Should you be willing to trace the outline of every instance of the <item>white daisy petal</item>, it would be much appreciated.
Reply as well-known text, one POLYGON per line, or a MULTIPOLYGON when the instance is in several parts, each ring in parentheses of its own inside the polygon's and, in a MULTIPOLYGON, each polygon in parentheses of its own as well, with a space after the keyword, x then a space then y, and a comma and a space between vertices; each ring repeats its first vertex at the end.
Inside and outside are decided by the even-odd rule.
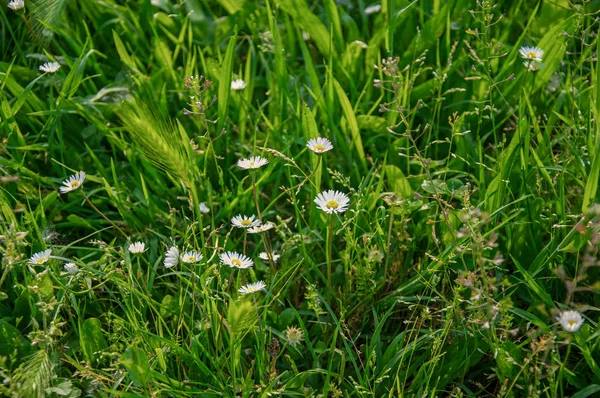
POLYGON ((183 263, 193 264, 198 263, 203 259, 203 255, 195 251, 189 251, 181 255, 181 259, 183 263))
POLYGON ((51 249, 48 249, 41 252, 36 253, 30 258, 29 263, 32 265, 40 265, 46 263, 49 259, 51 255, 52 251, 51 249))
POLYGON ((274 226, 275 225, 271 222, 267 222, 267 223, 253 227, 252 227, 248 229, 248 233, 254 234, 264 232, 269 230, 273 228, 274 226))
POLYGON ((164 264, 165 268, 171 268, 177 265, 179 260, 179 250, 177 247, 173 246, 172 247, 168 249, 165 255, 164 264))
POLYGON ((236 79, 231 82, 231 89, 234 90, 242 90, 246 87, 246 83, 241 79, 236 79))
POLYGON ((60 69, 61 65, 57 62, 47 62, 45 63, 39 67, 39 70, 45 73, 55 73, 60 69))
POLYGON ((558 319, 563 329, 568 332, 573 332, 571 333, 577 332, 582 325, 584 321, 584 319, 581 314, 577 311, 570 310, 568 311, 563 311, 560 315, 558 319))
POLYGON ((243 295, 254 293, 265 289, 266 285, 263 281, 257 281, 259 282, 252 283, 241 287, 238 291, 243 295))
POLYGON ((314 200, 318 207, 322 210, 328 214, 337 213, 341 213, 346 211, 349 205, 350 201, 349 197, 345 194, 341 192, 332 190, 328 190, 320 193, 314 200))
POLYGON ((262 252, 259 254, 259 258, 266 261, 273 261, 275 264, 281 256, 281 255, 276 254, 272 253, 262 252))
POLYGON ((8 8, 12 9, 13 11, 17 11, 23 8, 24 8, 25 5, 24 0, 12 0, 7 4, 8 8))
POLYGON ((248 257, 242 254, 234 252, 223 252, 220 256, 221 263, 228 266, 232 268, 237 268, 242 269, 249 268, 253 266, 253 261, 248 257))
POLYGON ((73 275, 77 273, 78 273, 79 270, 76 264, 72 262, 67 262, 69 263, 64 264, 64 270, 70 274, 73 275))
POLYGON ((544 52, 543 50, 537 47, 532 47, 524 46, 519 49, 519 51, 523 59, 539 62, 542 62, 542 59, 544 52))
POLYGON ((145 243, 143 242, 137 242, 130 244, 128 248, 129 252, 133 254, 139 254, 144 252, 145 250, 145 243))
POLYGON ((86 174, 84 171, 80 171, 63 182, 63 186, 60 187, 60 191, 61 193, 65 193, 78 189, 83 183, 85 179, 86 174))
POLYGON ((232 225, 238 228, 247 228, 256 227, 260 226, 261 222, 260 220, 256 219, 255 220, 255 215, 248 216, 244 216, 240 215, 233 217, 231 221, 232 225))
POLYGON ((382 6, 379 4, 375 4, 365 8, 364 12, 368 15, 377 13, 381 10, 382 6))
POLYGON ((210 213, 210 210, 204 202, 201 202, 199 205, 199 211, 204 214, 210 213))
POLYGON ((254 156, 252 157, 238 160, 237 165, 239 167, 243 169, 256 169, 268 163, 268 160, 259 156, 254 156))
POLYGON ((321 154, 330 150, 333 149, 333 145, 332 145, 331 141, 326 138, 318 137, 319 138, 309 140, 306 145, 310 150, 318 154, 321 154))

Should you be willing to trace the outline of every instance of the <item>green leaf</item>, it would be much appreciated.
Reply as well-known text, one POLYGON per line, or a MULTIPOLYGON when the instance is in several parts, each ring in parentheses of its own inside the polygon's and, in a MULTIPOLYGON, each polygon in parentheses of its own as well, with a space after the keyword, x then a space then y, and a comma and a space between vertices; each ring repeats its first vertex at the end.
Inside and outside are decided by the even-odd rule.
POLYGON ((595 385, 590 385, 581 390, 572 396, 572 398, 585 398, 591 396, 596 393, 600 392, 600 385, 594 384, 595 385))
POLYGON ((600 178, 600 152, 596 152, 592 165, 591 169, 588 176, 583 198, 582 212, 587 213, 591 204, 595 201, 598 185, 600 178))
POLYGON ((102 333, 102 329, 100 321, 95 318, 90 318, 83 323, 80 327, 79 333, 80 341, 80 345, 85 358, 89 363, 95 365, 99 357, 99 353, 106 349, 108 346, 106 341, 102 333))
POLYGON ((142 349, 132 346, 127 349, 121 358, 120 362, 128 371, 130 377, 135 386, 139 387, 144 386, 147 384, 151 377, 151 371, 146 353, 142 349))
POLYGON ((511 254, 511 257, 515 265, 523 277, 526 283, 529 287, 544 303, 548 308, 554 308, 555 306, 551 297, 535 280, 519 263, 511 254))
POLYGON ((395 193, 400 197, 404 198, 408 198, 412 196, 413 191, 408 180, 405 176, 401 169, 394 165, 385 165, 383 169, 385 177, 389 182, 391 190, 395 193))
POLYGON ((365 155, 357 120, 353 109, 345 92, 337 80, 333 77, 333 83, 345 117, 348 123, 351 136, 352 143, 358 155, 358 159, 365 169, 367 167, 365 155))

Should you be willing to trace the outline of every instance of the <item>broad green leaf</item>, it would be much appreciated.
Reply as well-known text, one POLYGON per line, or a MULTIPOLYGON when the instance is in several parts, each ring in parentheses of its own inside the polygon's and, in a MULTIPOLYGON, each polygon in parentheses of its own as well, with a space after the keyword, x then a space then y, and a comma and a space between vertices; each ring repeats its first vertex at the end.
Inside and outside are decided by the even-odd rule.
POLYGON ((147 356, 144 350, 137 347, 131 346, 126 349, 125 353, 121 356, 120 362, 128 371, 130 377, 135 386, 139 387, 144 386, 147 384, 151 377, 151 371, 147 356))
POLYGON ((354 111, 345 92, 336 79, 334 77, 333 82, 337 95, 343 110, 344 115, 348 123, 351 136, 351 146, 353 146, 357 153, 358 157, 356 160, 362 164, 365 169, 367 167, 365 153, 363 147, 360 131, 354 111))
POLYGON ((95 365, 100 355, 100 353, 108 347, 107 343, 102 333, 102 329, 100 321, 95 318, 89 318, 80 327, 79 333, 80 345, 84 356, 90 365, 95 365))

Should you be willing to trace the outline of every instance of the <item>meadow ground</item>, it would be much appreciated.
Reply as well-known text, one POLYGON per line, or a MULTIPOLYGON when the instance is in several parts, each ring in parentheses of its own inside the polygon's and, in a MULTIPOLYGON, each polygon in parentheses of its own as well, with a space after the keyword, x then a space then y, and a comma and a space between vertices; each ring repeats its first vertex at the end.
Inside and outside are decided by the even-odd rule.
POLYGON ((591 397, 600 395, 600 189, 600 132, 599 1, 385 0, 376 5, 367 0, 146 0, 132 1, 5 0, 0 6, 0 381, 1 394, 16 397, 341 397, 591 397))

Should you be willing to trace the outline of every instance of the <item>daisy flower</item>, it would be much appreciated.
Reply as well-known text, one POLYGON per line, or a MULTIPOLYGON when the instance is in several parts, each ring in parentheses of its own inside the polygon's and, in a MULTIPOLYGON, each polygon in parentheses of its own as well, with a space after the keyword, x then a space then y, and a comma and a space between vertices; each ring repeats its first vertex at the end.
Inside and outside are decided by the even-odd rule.
POLYGON ((242 216, 240 213, 240 215, 233 217, 231 221, 232 225, 238 228, 247 228, 256 227, 260 225, 261 221, 257 219, 255 219, 255 215, 249 216, 251 217, 246 216, 242 216))
POLYGON ((315 153, 320 154, 321 154, 330 150, 334 148, 330 140, 326 138, 318 137, 319 138, 309 140, 306 145, 309 149, 315 153))
POLYGON ((249 268, 253 266, 253 261, 248 257, 242 254, 234 252, 225 252, 220 255, 221 263, 230 267, 244 269, 249 268))
POLYGON ((381 5, 379 4, 375 4, 365 8, 364 12, 368 15, 378 13, 381 9, 381 5))
POLYGON ((349 197, 345 194, 341 192, 332 190, 328 190, 320 193, 313 201, 325 212, 329 214, 336 213, 340 213, 346 211, 349 205, 350 201, 349 197))
POLYGON ((294 326, 289 326, 285 331, 285 338, 289 345, 294 346, 294 347, 298 344, 303 340, 303 331, 294 326))
POLYGON ((254 293, 265 289, 266 285, 263 281, 257 281, 259 282, 248 284, 246 285, 241 287, 238 291, 243 295, 254 293))
POLYGON ((199 205, 199 211, 204 214, 210 213, 210 210, 204 202, 201 202, 199 205))
POLYGON ((576 311, 570 310, 568 311, 563 311, 558 319, 563 329, 568 332, 575 332, 579 330, 583 323, 584 319, 580 313, 576 311))
POLYGON ((39 70, 45 73, 55 73, 60 69, 61 65, 57 62, 47 62, 45 63, 39 67, 39 70))
POLYGON ((281 255, 276 254, 272 253, 262 252, 259 254, 259 258, 266 261, 270 261, 272 260, 275 264, 281 256, 281 255))
POLYGON ((519 51, 523 59, 541 62, 544 52, 543 50, 537 47, 530 47, 524 46, 519 49, 519 51))
POLYGON ((77 273, 79 271, 77 266, 76 264, 72 262, 67 262, 69 263, 64 264, 64 270, 70 274, 73 275, 77 273))
POLYGON ((133 254, 140 254, 144 252, 145 250, 145 243, 143 242, 137 242, 130 244, 128 248, 129 252, 133 254))
POLYGON ((171 268, 177 265, 179 260, 179 251, 177 247, 176 246, 172 246, 172 247, 168 249, 165 255, 164 264, 165 268, 171 268))
POLYGON ((273 228, 274 226, 275 225, 271 222, 267 222, 267 223, 253 227, 252 227, 248 229, 248 233, 254 234, 264 232, 269 230, 273 228))
POLYGON ((198 263, 203 259, 203 255, 195 251, 189 251, 181 255, 181 259, 184 263, 193 264, 198 263))
POLYGON ((537 71, 542 68, 543 68, 543 64, 539 62, 533 61, 524 61, 523 64, 528 70, 529 71, 533 72, 537 71))
POLYGON ((242 90, 246 87, 246 83, 241 79, 236 79, 231 82, 231 89, 234 90, 242 90))
POLYGON ((7 6, 14 11, 17 11, 23 8, 24 8, 25 5, 24 0, 13 0, 9 2, 7 6))
POLYGON ((52 251, 51 249, 47 249, 47 250, 40 252, 36 253, 30 258, 29 263, 32 265, 40 265, 46 263, 49 259, 51 255, 52 251))
POLYGON ((256 169, 268 163, 268 160, 259 156, 253 156, 253 157, 241 159, 237 161, 237 166, 243 169, 256 169))
POLYGON ((60 186, 60 192, 62 193, 66 193, 77 189, 83 184, 86 175, 84 171, 80 171, 67 179, 63 183, 64 186, 60 186))

